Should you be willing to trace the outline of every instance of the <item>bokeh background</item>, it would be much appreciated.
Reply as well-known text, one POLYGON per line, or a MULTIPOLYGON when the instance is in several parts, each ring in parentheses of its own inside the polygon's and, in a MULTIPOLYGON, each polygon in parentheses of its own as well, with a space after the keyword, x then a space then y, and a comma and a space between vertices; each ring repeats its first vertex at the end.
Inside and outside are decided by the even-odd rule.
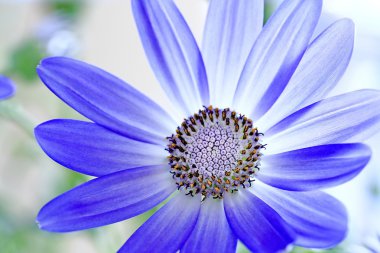
MULTIPOLYGON (((54 118, 72 118, 81 119, 81 116, 58 99, 39 81, 34 69, 42 57, 60 55, 72 57, 83 60, 98 66, 124 79, 163 106, 170 106, 150 69, 139 40, 132 15, 129 0, 39 0, 0 0, 0 73, 11 77, 17 85, 17 93, 12 99, 0 102, 0 253, 40 252, 75 253, 100 253, 115 252, 125 241, 153 212, 148 212, 130 220, 87 231, 64 234, 51 234, 38 229, 35 218, 41 206, 55 196, 89 179, 60 166, 51 160, 40 150, 33 137, 33 128, 39 123, 54 118)), ((362 88, 380 88, 380 0, 325 0, 322 17, 317 31, 320 31, 336 19, 346 17, 353 19, 356 25, 356 37, 354 53, 350 66, 339 85, 331 94, 336 94, 362 88)), ((355 179, 341 186, 327 190, 346 204, 350 217, 349 232, 346 240, 333 249, 326 250, 326 252, 380 252, 380 134, 366 141, 373 149, 373 158, 365 170, 355 179)), ((199 43, 202 39, 202 33, 208 5, 207 0, 176 0, 199 43)), ((266 16, 269 16, 281 1, 266 0, 266 16)), ((298 248, 288 249, 298 253, 315 251, 298 248)), ((245 248, 240 244, 238 252, 246 252, 245 248)))

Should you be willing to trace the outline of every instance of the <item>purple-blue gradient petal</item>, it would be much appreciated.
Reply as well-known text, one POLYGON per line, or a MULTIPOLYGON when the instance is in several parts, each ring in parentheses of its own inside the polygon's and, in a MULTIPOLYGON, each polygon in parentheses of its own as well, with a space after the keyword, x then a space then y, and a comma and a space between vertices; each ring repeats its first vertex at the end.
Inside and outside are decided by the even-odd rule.
POLYGON ((153 252, 158 253, 174 253, 178 251, 191 233, 196 223, 200 210, 200 198, 187 196, 182 193, 179 193, 152 216, 132 235, 118 252, 123 253, 130 252, 149 253, 153 252))
POLYGON ((262 159, 260 172, 257 173, 256 178, 263 182, 272 186, 286 190, 305 191, 314 190, 339 185, 350 180, 359 174, 369 161, 371 156, 371 151, 369 147, 360 143, 355 143, 351 144, 334 144, 310 147, 310 148, 301 149, 273 155, 267 155, 262 159))
POLYGON ((193 231, 180 251, 183 253, 216 252, 221 253, 228 253, 236 251, 237 242, 237 238, 232 232, 226 218, 223 206, 223 200, 209 200, 202 203, 198 220, 193 231))
POLYGON ((231 106, 237 83, 250 51, 263 26, 264 0, 241 0, 237 1, 223 0, 211 0, 209 6, 207 18, 203 34, 203 40, 202 53, 206 68, 210 90, 210 100, 212 105, 217 105, 221 108, 227 108, 231 106))
POLYGON ((67 232, 81 230, 106 225, 127 219, 142 213, 152 208, 164 200, 175 191, 175 187, 165 165, 149 166, 125 170, 94 179, 79 186, 57 197, 44 206, 40 211, 37 217, 37 221, 41 229, 54 232, 67 232))
POLYGON ((344 142, 348 143, 361 142, 372 135, 377 132, 380 126, 380 110, 376 109, 380 107, 380 92, 376 90, 359 90, 322 100, 298 111, 286 118, 265 132, 266 138, 265 140, 269 147, 266 154, 272 154, 284 152, 291 150, 314 146, 344 142))
POLYGON ((270 18, 264 27, 251 51, 241 76, 239 82, 234 98, 234 103, 233 107, 237 110, 256 120, 266 112, 272 105, 281 93, 295 70, 307 47, 319 18, 322 4, 322 0, 285 0, 274 14, 270 18))
POLYGON ((285 89, 272 107, 257 123, 260 127, 261 131, 265 132, 269 128, 290 114, 306 106, 323 99, 336 85, 344 73, 351 58, 354 42, 354 25, 352 21, 348 19, 343 19, 336 22, 330 26, 313 41, 305 53, 296 70, 285 89))
POLYGON ((74 120, 56 119, 44 123, 36 127, 35 132, 35 136, 39 144, 48 156, 60 164, 78 172, 94 176, 100 176, 127 169, 150 165, 156 165, 165 164, 167 152, 165 151, 163 146, 136 141, 115 133, 94 123, 74 120))
POLYGON ((278 213, 260 199, 248 191, 240 191, 235 194, 225 194, 224 205, 227 219, 233 231, 241 242, 242 241, 252 252, 277 252, 286 248, 294 239, 294 233, 278 213))
POLYGON ((344 206, 337 200, 331 196, 325 193, 317 191, 299 192, 281 190, 256 181, 254 186, 251 191, 262 200, 275 209, 288 224, 289 226, 293 228, 297 235, 296 239, 294 243, 299 246, 313 248, 328 248, 334 246, 340 242, 345 238, 347 230, 347 213, 344 206))
POLYGON ((49 89, 69 105, 82 114, 91 120, 113 131, 126 136, 130 138, 150 143, 155 143, 160 144, 165 143, 164 137, 169 135, 177 125, 168 114, 154 102, 138 91, 126 83, 112 75, 96 67, 83 62, 72 59, 61 57, 51 57, 43 60, 37 68, 37 71, 41 79, 49 89))
POLYGON ((209 105, 209 95, 207 78, 202 56, 195 40, 186 22, 172 0, 132 0, 132 4, 133 12, 138 30, 146 53, 151 66, 158 80, 171 101, 186 115, 191 115, 204 105, 209 105))
POLYGON ((14 94, 15 90, 15 87, 12 81, 8 78, 4 76, 0 75, 0 100, 2 100, 10 97, 14 94))

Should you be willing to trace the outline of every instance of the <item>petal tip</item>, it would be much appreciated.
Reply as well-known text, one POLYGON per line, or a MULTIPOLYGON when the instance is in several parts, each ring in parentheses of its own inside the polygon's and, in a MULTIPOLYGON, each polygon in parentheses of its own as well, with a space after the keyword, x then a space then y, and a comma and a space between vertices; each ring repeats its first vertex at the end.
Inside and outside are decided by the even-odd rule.
POLYGON ((45 146, 48 145, 49 141, 46 138, 48 134, 49 136, 49 128, 52 128, 49 126, 52 122, 61 121, 58 119, 54 119, 42 123, 35 127, 34 130, 34 136, 38 144, 46 154, 50 154, 51 153, 47 151, 45 146))
POLYGON ((66 232, 66 231, 55 228, 54 229, 54 224, 53 226, 44 218, 40 216, 42 216, 41 213, 43 212, 44 208, 44 206, 40 211, 38 215, 37 216, 35 221, 39 229, 44 231, 51 232, 59 233, 60 232, 66 232))
POLYGON ((40 144, 40 142, 42 138, 42 136, 41 136, 45 127, 48 122, 49 122, 51 121, 47 121, 45 122, 44 122, 38 125, 34 128, 34 135, 38 143, 40 144))
POLYGON ((13 81, 9 78, 5 76, 0 75, 0 99, 4 99, 12 97, 16 91, 16 87, 13 81))
POLYGON ((36 218, 35 222, 40 230, 45 230, 43 225, 42 224, 40 220, 39 216, 39 214, 36 218))
POLYGON ((351 35, 352 39, 354 37, 355 29, 355 24, 352 19, 347 18, 343 18, 335 22, 336 27, 347 34, 351 35))
POLYGON ((368 145, 361 143, 363 155, 363 163, 364 165, 362 169, 364 169, 368 164, 371 159, 372 155, 372 149, 368 145))
POLYGON ((52 60, 53 62, 55 58, 58 58, 56 57, 49 57, 41 59, 39 63, 36 68, 37 70, 37 72, 45 67, 45 66, 50 64, 52 60))
POLYGON ((45 220, 46 216, 46 215, 43 214, 45 209, 46 204, 45 206, 42 207, 39 211, 35 220, 35 221, 37 225, 40 230, 49 231, 51 231, 46 224, 47 224, 46 219, 45 220))
POLYGON ((39 63, 36 68, 37 74, 39 74, 39 75, 49 70, 51 70, 55 68, 55 67, 59 67, 62 64, 66 63, 70 63, 75 64, 73 63, 78 62, 80 61, 71 58, 59 56, 52 56, 54 57, 49 57, 41 59, 39 63))

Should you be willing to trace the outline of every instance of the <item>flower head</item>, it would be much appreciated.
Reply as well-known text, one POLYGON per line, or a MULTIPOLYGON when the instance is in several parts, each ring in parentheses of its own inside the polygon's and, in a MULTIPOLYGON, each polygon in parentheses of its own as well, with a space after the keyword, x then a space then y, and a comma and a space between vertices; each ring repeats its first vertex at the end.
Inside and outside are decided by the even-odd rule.
POLYGON ((380 111, 373 109, 380 106, 380 91, 362 90, 326 98, 345 71, 352 53, 354 29, 352 21, 346 19, 340 20, 330 26, 315 39, 310 41, 321 11, 321 0, 286 0, 262 28, 263 0, 212 0, 209 7, 202 49, 200 50, 187 24, 172 0, 132 0, 133 11, 144 48, 154 73, 173 104, 184 115, 182 121, 172 117, 171 109, 165 110, 123 81, 100 69, 82 62, 66 58, 49 58, 42 61, 37 70, 42 81, 60 98, 93 122, 58 119, 43 123, 35 129, 36 137, 43 150, 55 161, 75 171, 98 177, 61 195, 42 208, 37 218, 40 227, 48 231, 65 232, 86 229, 121 221, 145 212, 171 196, 170 200, 142 225, 125 243, 119 252, 234 252, 238 239, 254 252, 277 252, 292 244, 305 247, 324 248, 337 244, 344 238, 347 230, 347 214, 341 203, 319 189, 341 184, 353 178, 364 168, 371 156, 370 149, 361 142, 379 129, 380 111))
POLYGON ((0 100, 2 100, 10 97, 14 94, 15 90, 15 87, 12 81, 8 78, 4 76, 0 75, 0 100))

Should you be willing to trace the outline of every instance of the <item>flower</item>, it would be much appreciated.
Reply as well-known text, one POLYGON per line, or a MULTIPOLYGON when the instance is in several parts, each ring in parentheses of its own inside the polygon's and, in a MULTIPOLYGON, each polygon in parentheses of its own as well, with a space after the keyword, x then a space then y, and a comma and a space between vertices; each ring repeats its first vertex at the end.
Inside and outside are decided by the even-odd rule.
POLYGON ((141 214, 169 198, 168 202, 144 223, 123 245, 119 252, 234 252, 238 239, 254 252, 277 252, 292 244, 304 247, 319 248, 331 247, 343 240, 347 231, 347 215, 344 207, 339 201, 319 190, 344 183, 357 175, 369 161, 371 154, 370 148, 361 142, 378 130, 380 118, 380 92, 373 90, 362 90, 326 98, 345 71, 352 52, 355 26, 348 18, 337 21, 310 42, 321 11, 322 2, 318 0, 285 0, 262 29, 263 0, 211 0, 209 8, 201 52, 183 17, 172 0, 132 0, 133 12, 145 51, 155 74, 174 107, 164 110, 137 90, 103 70, 76 60, 65 58, 48 58, 43 60, 37 69, 39 76, 51 91, 92 122, 58 119, 43 123, 35 129, 36 138, 44 151, 54 160, 72 170, 96 177, 56 198, 43 207, 36 218, 41 229, 56 232, 66 232, 87 229, 113 223, 141 214), (180 110, 185 120, 181 121, 172 116, 175 109, 180 110))
POLYGON ((12 81, 8 78, 4 76, 0 75, 0 100, 6 99, 10 97, 14 94, 15 90, 15 87, 12 81))

